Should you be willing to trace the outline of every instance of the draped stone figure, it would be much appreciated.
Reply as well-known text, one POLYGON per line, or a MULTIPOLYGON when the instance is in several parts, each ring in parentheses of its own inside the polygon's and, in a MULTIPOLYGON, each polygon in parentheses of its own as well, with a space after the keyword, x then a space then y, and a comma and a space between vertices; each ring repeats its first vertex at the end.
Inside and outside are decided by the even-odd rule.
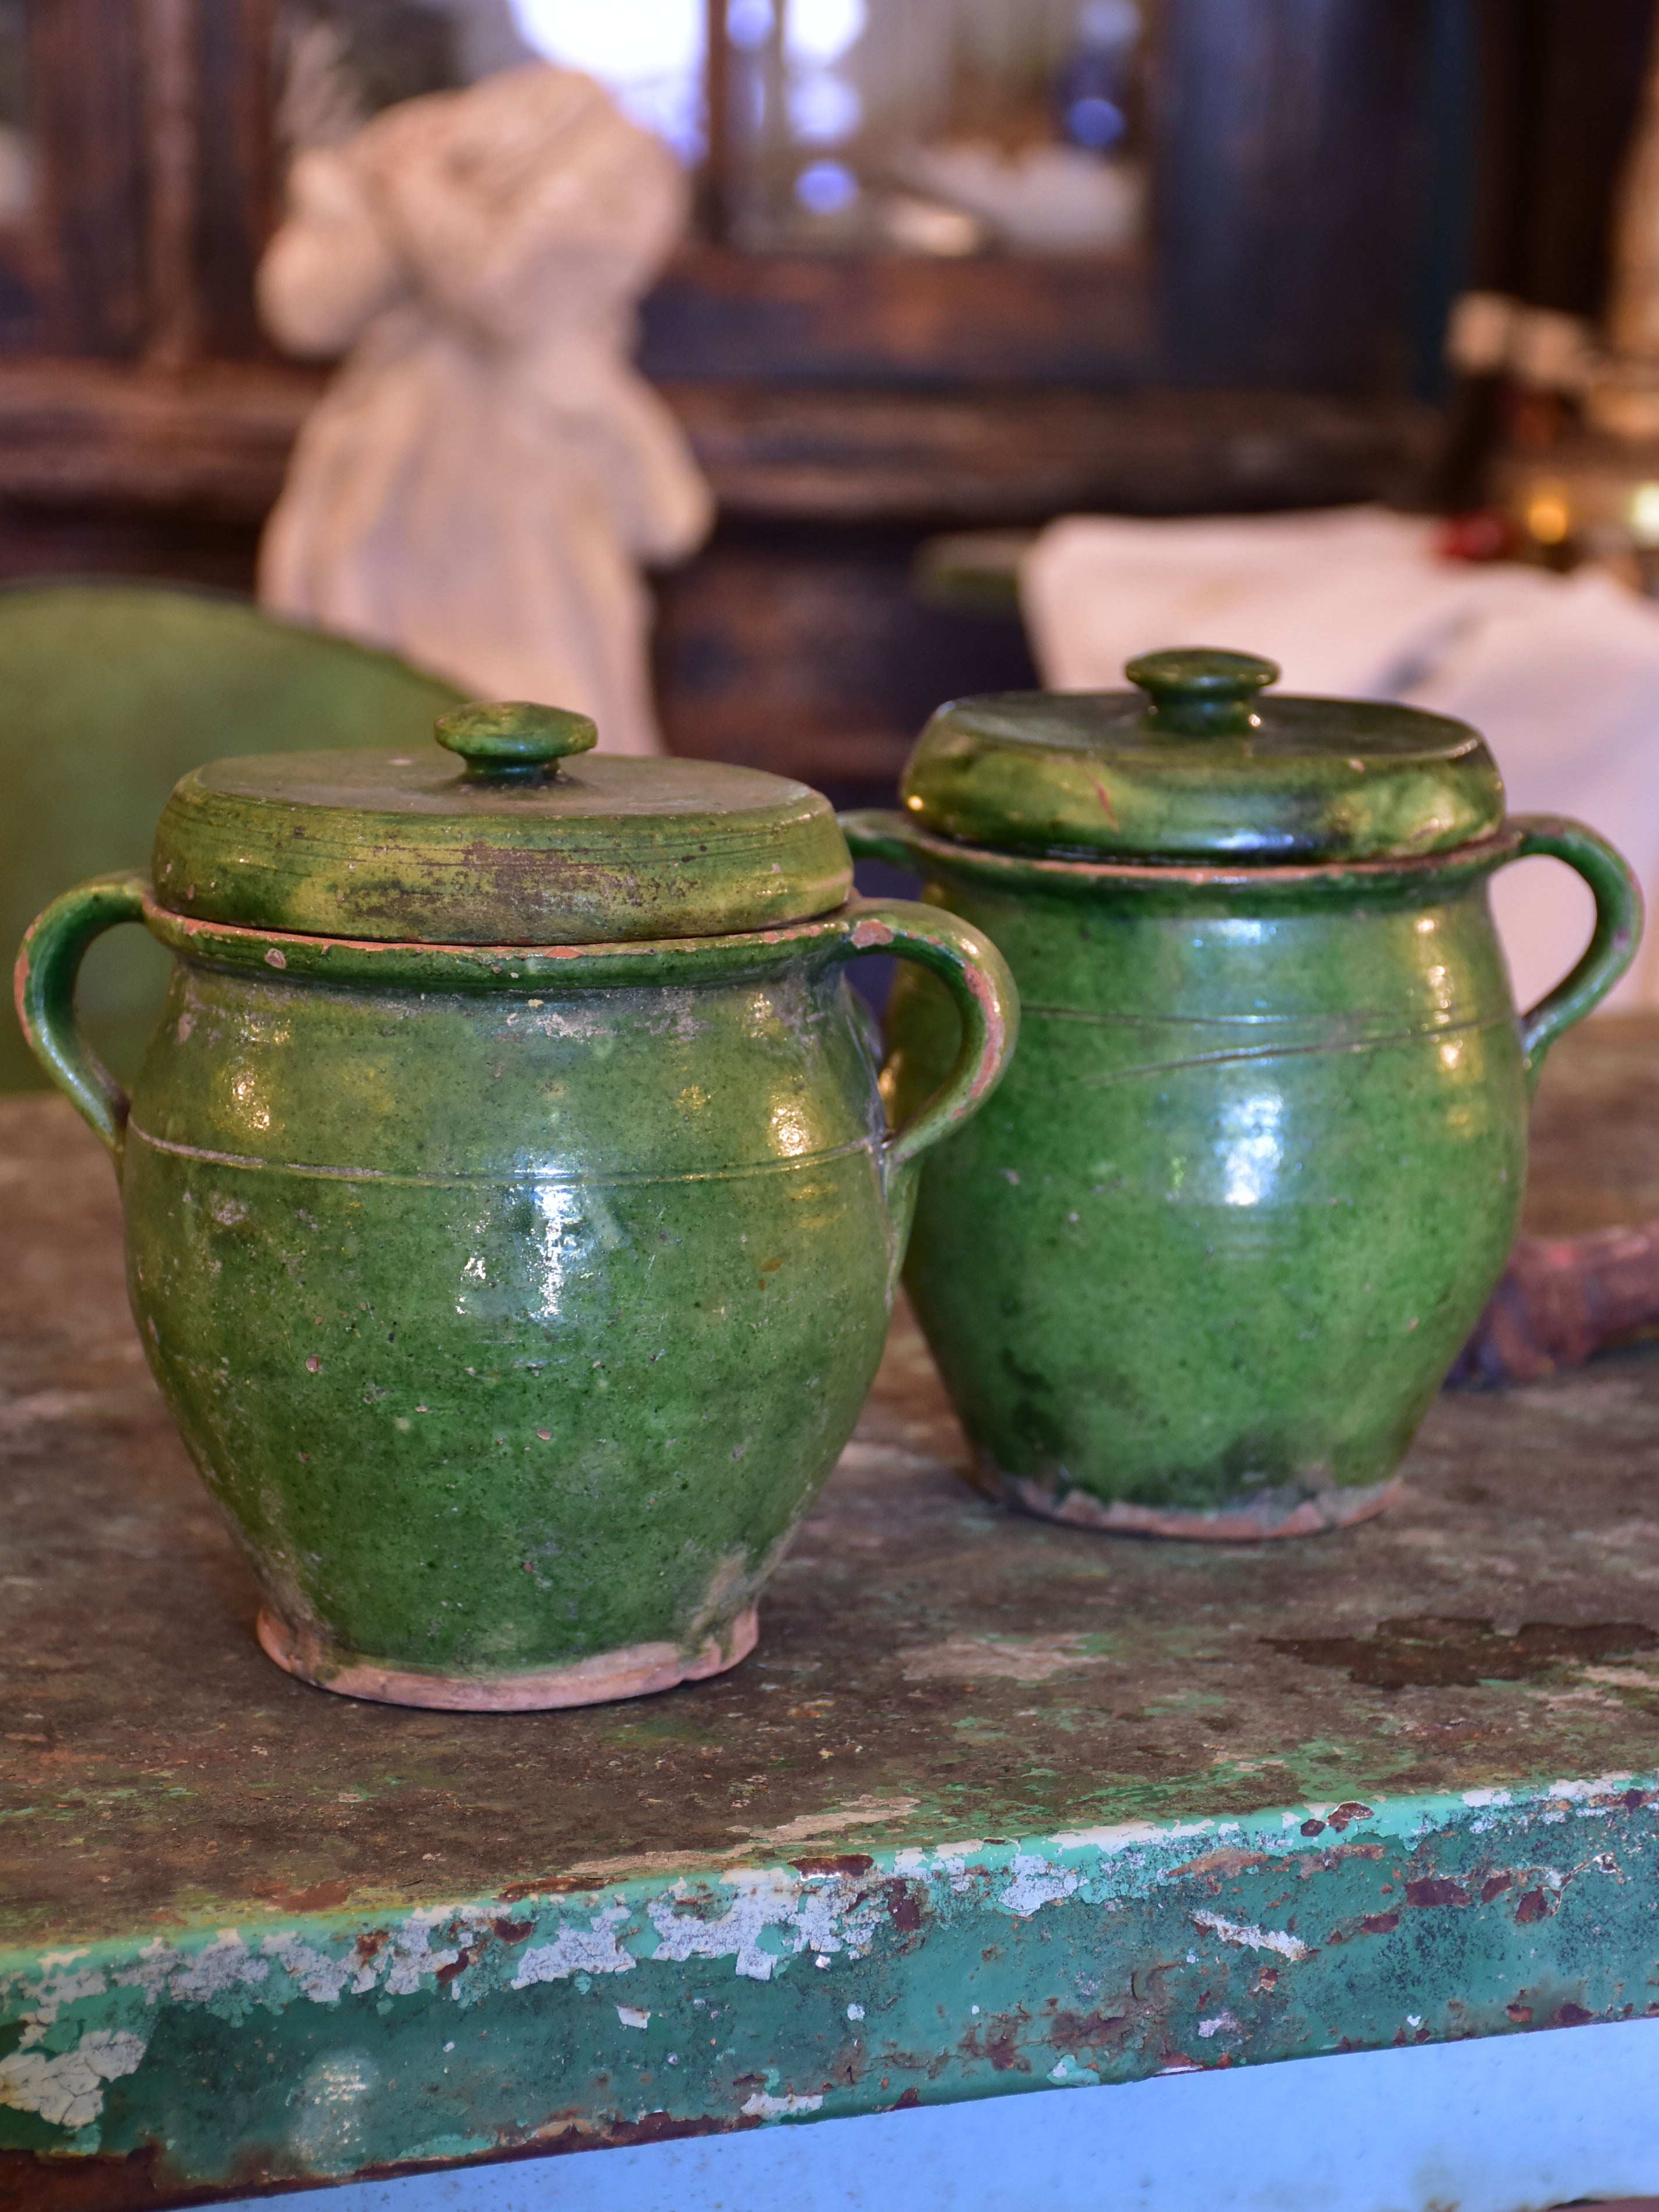
POLYGON ((481 697, 550 701, 592 715, 606 750, 659 750, 647 667, 650 599, 638 564, 683 558, 708 531, 713 499, 667 407, 629 362, 634 305, 668 254, 686 219, 687 182, 669 149, 623 116, 603 89, 581 74, 535 63, 385 111, 343 145, 302 153, 291 171, 287 215, 259 270, 260 311, 278 343, 300 356, 349 357, 303 428, 260 552, 260 599, 274 611, 395 649, 481 697))

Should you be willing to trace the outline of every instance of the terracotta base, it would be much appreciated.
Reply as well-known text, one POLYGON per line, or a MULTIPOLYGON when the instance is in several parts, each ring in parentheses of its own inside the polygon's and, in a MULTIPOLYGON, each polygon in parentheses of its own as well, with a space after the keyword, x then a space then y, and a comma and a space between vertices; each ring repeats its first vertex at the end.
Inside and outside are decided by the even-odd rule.
POLYGON ((1298 1485, 1265 1487, 1210 1510, 1142 1505, 1122 1500, 1102 1501, 1077 1488, 1057 1498, 1036 1480, 1008 1475, 981 1457, 975 1477, 975 1486, 993 1498, 1045 1519, 1107 1533, 1212 1542, 1242 1542, 1317 1534, 1373 1517, 1397 1500, 1404 1486, 1397 1474, 1379 1484, 1352 1487, 1333 1486, 1310 1495, 1298 1485))
POLYGON ((488 1674, 446 1674, 399 1671, 353 1658, 337 1659, 310 1638, 295 1632, 266 1607, 258 1614, 257 1636, 263 1650, 284 1671, 321 1689, 363 1699, 443 1710, 496 1711, 569 1708, 644 1696, 729 1670, 750 1654, 758 1639, 757 1607, 752 1604, 732 1620, 722 1636, 711 1636, 690 1656, 667 1642, 639 1644, 555 1668, 488 1674))

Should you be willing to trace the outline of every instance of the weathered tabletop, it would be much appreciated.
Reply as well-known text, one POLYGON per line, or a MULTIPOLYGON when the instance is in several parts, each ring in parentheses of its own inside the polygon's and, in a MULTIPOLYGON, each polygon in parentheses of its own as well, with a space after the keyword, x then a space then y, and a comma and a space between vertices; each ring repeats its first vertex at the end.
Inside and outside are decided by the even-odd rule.
MULTIPOLYGON (((1408 1501, 1382 1522, 1310 1541, 1238 1550, 1133 1543, 1008 1517, 955 1479, 961 1443, 915 1333, 900 1325, 859 1435, 763 1606, 761 1649, 732 1675, 639 1703, 565 1714, 457 1717, 337 1700, 281 1676, 253 1646, 254 1594, 150 1387, 124 1305, 114 1189, 101 1153, 57 1101, 0 1102, 0 1454, 4 1462, 0 1817, 0 2203, 166 2204, 295 2181, 1435 2039, 1500 2033, 1659 2011, 1659 1350, 1635 1349, 1524 1392, 1443 1396, 1410 1458, 1408 1501)), ((1565 1231, 1659 1213, 1659 1021, 1596 1024, 1558 1051, 1540 1107, 1529 1226, 1565 1231)))

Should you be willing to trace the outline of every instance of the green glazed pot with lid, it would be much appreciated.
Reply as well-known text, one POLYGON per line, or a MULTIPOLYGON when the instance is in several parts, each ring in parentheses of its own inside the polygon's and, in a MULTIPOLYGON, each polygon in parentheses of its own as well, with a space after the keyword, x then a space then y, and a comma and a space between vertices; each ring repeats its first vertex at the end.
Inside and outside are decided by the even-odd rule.
MULTIPOLYGON (((926 899, 988 933, 1013 969, 1025 1012, 1019 1060, 988 1111, 936 1152, 924 1173, 906 1280, 991 1492, 1030 1510, 1098 1529, 1224 1540, 1310 1533, 1365 1517, 1387 1504, 1405 1448, 1503 1268, 1523 1196, 1528 1092, 1552 1042, 1603 997, 1635 955, 1642 902, 1627 866, 1594 832, 1559 818, 1505 817, 1502 779, 1480 733, 1453 719, 1380 702, 1279 696, 1270 661, 1197 647, 1152 653, 1128 665, 1134 691, 974 697, 942 707, 912 751, 897 811, 843 818, 852 848, 919 870, 926 899), (1534 853, 1558 856, 1585 878, 1596 900, 1595 933, 1579 962, 1540 1004, 1517 1017, 1486 894, 1497 869, 1534 853)), ((927 1095, 955 1046, 953 1017, 926 979, 902 978, 889 1006, 885 1081, 896 1111, 927 1095)))
POLYGON ((184 778, 157 827, 151 878, 103 878, 64 894, 33 926, 16 963, 18 1012, 34 1051, 112 1152, 122 1188, 131 1298, 145 1352, 198 1468, 230 1520, 261 1588, 260 1643, 289 1672, 332 1690, 402 1703, 484 1710, 574 1705, 647 1692, 736 1664, 756 1641, 757 1595, 850 1432, 879 1357, 922 1153, 988 1097, 1012 1050, 1017 1005, 1005 967, 972 927, 934 908, 852 898, 850 859, 828 802, 797 782, 714 763, 592 757, 593 725, 552 708, 508 705, 447 715, 430 749, 229 758, 184 778), (961 1042, 942 1085, 890 1132, 846 970, 872 951, 925 964, 960 1013, 961 1042), (137 921, 175 955, 168 997, 130 1100, 93 1057, 74 1018, 75 974, 94 937, 137 921))

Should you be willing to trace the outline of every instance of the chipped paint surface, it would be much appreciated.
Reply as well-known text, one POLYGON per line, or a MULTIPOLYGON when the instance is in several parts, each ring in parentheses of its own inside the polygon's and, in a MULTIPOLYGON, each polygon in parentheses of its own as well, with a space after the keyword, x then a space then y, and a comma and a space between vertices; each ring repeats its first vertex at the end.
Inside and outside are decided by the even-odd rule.
POLYGON ((843 1877, 805 1884, 775 1869, 734 1870, 721 1879, 737 1893, 732 1905, 715 1919, 707 1920, 697 1911, 690 1884, 677 1882, 672 1899, 659 1899, 648 1910, 658 1938, 654 1956, 677 1961, 695 1958, 733 1958, 735 1973, 759 1981, 770 1980, 777 1957, 809 1949, 833 1954, 846 1949, 853 1957, 862 1957, 879 1911, 843 1877))
POLYGON ((640 2128, 709 2130, 842 2116, 913 2104, 1639 2014, 1650 2009, 1650 1899, 1659 1881, 1659 1777, 1612 1773, 1525 1790, 1279 1807, 1228 1819, 1134 1823, 998 1841, 939 1834, 937 1843, 729 1863, 715 1870, 553 1882, 544 1892, 381 1913, 319 1913, 272 1929, 218 1927, 0 1960, 0 2012, 17 2045, 0 2064, 0 2144, 120 2155, 164 2142, 178 2188, 198 2180, 319 2179, 506 2151, 637 2139, 640 2128))
POLYGON ((1212 1912, 1199 1911, 1192 1916, 1196 1925, 1212 1933, 1220 1942, 1249 1948, 1276 1953, 1292 1961, 1299 1961, 1308 1957, 1308 1944, 1285 1930, 1265 1929, 1253 1924, 1241 1924, 1212 1912))
POLYGON ((625 1907, 614 1905, 594 1915, 586 1928, 562 1926, 556 1940, 526 1952, 511 1985, 519 1990, 536 1983, 562 1980, 576 1972, 605 1974, 629 1972, 637 1961, 617 1943, 615 1929, 629 1917, 625 1907))
POLYGON ((35 2113, 49 2124, 76 2136, 95 2122, 101 2109, 105 2083, 134 2072, 144 2058, 146 2044, 141 2037, 125 2032, 94 2029, 88 2031, 73 2047, 50 2057, 38 2050, 21 2049, 0 2063, 0 2103, 19 2112, 35 2113))

